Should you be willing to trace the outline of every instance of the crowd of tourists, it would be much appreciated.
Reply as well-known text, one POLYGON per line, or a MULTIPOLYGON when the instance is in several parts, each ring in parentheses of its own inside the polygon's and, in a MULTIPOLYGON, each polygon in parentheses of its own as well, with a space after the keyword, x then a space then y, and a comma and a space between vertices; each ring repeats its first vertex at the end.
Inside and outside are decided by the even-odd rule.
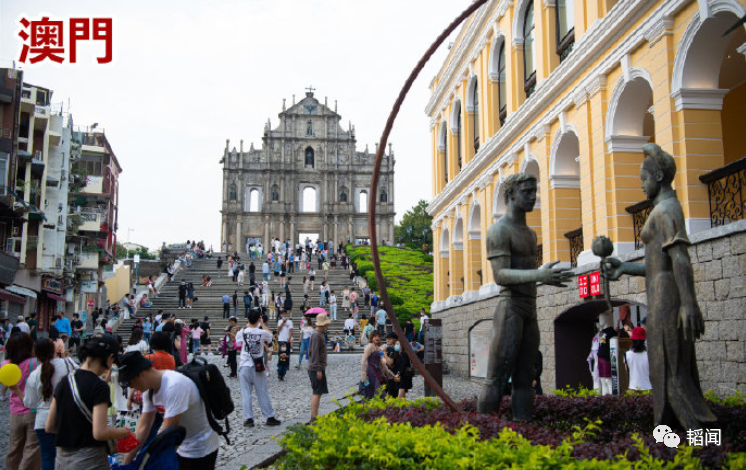
MULTIPOLYGON (((265 256, 260 245, 251 249, 266 264, 271 264, 270 277, 279 263, 279 277, 284 279, 282 292, 271 292, 266 281, 257 282, 252 260, 247 267, 235 252, 217 263, 227 263, 237 284, 241 271, 249 274, 244 294, 223 295, 223 316, 229 319, 226 330, 214 331, 208 316, 186 322, 175 312, 148 310, 142 317, 129 296, 119 305, 108 305, 91 313, 93 332, 85 339, 85 319, 74 313, 70 320, 60 311, 48 327, 48 337, 39 336, 36 315, 18 318, 14 326, 5 321, 0 324, 0 340, 6 360, 21 369, 21 380, 1 391, 0 400, 10 400, 10 440, 6 461, 7 469, 109 469, 110 441, 135 443, 119 455, 127 465, 160 434, 168 432, 176 424, 185 427, 185 439, 174 452, 180 469, 215 469, 219 447, 219 430, 212 424, 210 409, 197 381, 183 371, 190 358, 212 354, 215 338, 229 377, 239 381, 244 427, 256 426, 252 398, 256 397, 265 426, 280 426, 269 395, 268 379, 272 373, 282 382, 290 371, 295 337, 300 344, 296 370, 306 361, 311 391, 310 412, 312 421, 317 417, 322 395, 327 394, 327 352, 341 346, 327 329, 337 317, 337 297, 327 284, 326 273, 338 263, 354 277, 358 275, 341 248, 335 251, 321 243, 293 247, 276 239, 265 256), (309 260, 314 251, 319 258, 320 306, 329 308, 331 314, 301 315, 295 332, 290 276, 296 269, 307 273, 304 289, 314 289, 315 271, 309 260), (121 316, 136 318, 130 332, 112 331, 121 316), (238 299, 244 301, 244 320, 238 321, 238 299), (279 318, 275 330, 268 328, 270 316, 279 318)), ((340 306, 346 318, 344 344, 364 346, 361 362, 361 394, 370 399, 379 393, 402 398, 412 387, 413 367, 393 329, 383 304, 373 290, 358 286, 343 289, 340 306)), ((195 298, 193 284, 182 282, 178 285, 179 309, 190 308, 195 298)), ((424 348, 415 335, 413 322, 404 323, 407 339, 419 356, 424 348)), ((192 256, 212 256, 200 243, 191 244, 192 256)), ((160 294, 151 277, 146 285, 152 298, 160 294)), ((306 301, 301 308, 304 314, 312 305, 306 301)), ((210 279, 203 278, 203 287, 210 287, 210 279)), ((428 321, 423 309, 421 323, 428 321)))

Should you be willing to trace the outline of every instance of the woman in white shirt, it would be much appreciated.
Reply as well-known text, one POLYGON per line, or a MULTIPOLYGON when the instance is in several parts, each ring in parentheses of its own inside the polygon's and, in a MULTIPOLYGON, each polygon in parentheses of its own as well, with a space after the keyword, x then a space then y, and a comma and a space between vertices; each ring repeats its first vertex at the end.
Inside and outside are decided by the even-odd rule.
POLYGON ((43 338, 36 341, 35 346, 36 357, 40 365, 28 376, 24 393, 23 402, 26 407, 36 411, 34 427, 40 446, 42 462, 42 470, 54 470, 56 453, 55 440, 55 434, 48 433, 44 430, 54 390, 59 382, 70 372, 78 368, 72 360, 55 357, 55 350, 54 343, 47 338, 43 338))
POLYGON ((652 385, 649 377, 649 370, 648 353, 645 346, 646 334, 646 330, 641 327, 634 328, 630 337, 632 341, 632 347, 625 355, 625 368, 629 374, 629 389, 643 391, 652 389, 652 385))
POLYGON ((140 328, 134 328, 124 352, 138 351, 145 355, 149 353, 149 347, 147 343, 143 338, 143 330, 140 328))

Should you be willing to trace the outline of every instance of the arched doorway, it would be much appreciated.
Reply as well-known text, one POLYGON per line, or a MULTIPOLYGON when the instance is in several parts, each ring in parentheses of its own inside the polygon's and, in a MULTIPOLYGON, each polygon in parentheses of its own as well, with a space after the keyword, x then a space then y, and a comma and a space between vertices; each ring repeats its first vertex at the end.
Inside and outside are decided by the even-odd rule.
MULTIPOLYGON (((597 332, 596 324, 600 314, 609 311, 605 300, 592 300, 577 304, 560 313, 554 321, 555 373, 556 388, 560 389, 569 386, 575 388, 582 386, 589 389, 593 389, 593 380, 588 366, 587 359, 590 352, 593 338, 597 332)), ((631 323, 636 326, 640 320, 647 317, 647 309, 645 305, 622 299, 611 299, 613 310, 613 316, 607 320, 612 326, 616 327, 619 320, 619 307, 630 306, 631 323)))

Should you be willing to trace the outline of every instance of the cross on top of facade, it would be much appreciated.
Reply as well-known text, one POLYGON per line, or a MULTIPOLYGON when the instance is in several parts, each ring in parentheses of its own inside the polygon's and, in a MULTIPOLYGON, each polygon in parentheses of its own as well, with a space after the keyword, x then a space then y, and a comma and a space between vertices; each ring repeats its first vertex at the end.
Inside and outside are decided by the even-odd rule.
POLYGON ((312 86, 310 86, 306 88, 306 90, 308 93, 308 94, 312 95, 315 90, 312 86))

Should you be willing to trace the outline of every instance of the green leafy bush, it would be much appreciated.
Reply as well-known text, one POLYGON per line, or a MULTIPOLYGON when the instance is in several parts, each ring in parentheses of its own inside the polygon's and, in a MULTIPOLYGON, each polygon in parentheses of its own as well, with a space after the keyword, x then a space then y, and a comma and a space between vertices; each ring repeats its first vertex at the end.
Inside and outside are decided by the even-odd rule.
POLYGON ((580 397, 599 396, 598 391, 594 389, 590 389, 586 388, 581 385, 578 389, 574 389, 569 385, 562 389, 554 389, 550 392, 559 397, 580 397))
POLYGON ((389 299, 390 301, 393 306, 397 306, 401 305, 405 302, 404 301, 402 297, 394 293, 388 293, 389 299))
MULTIPOLYGON (((676 450, 670 449, 672 458, 664 459, 651 451, 643 440, 635 434, 630 441, 630 457, 627 451, 611 454, 606 458, 579 459, 574 453, 599 431, 601 422, 588 423, 582 428, 577 426, 557 445, 533 444, 508 425, 499 430, 493 439, 482 439, 478 428, 468 423, 448 431, 440 423, 417 425, 410 422, 391 422, 382 416, 369 420, 366 416, 379 415, 382 410, 392 413, 411 413, 425 415, 441 405, 436 400, 408 402, 402 399, 384 401, 377 399, 361 404, 353 402, 337 412, 319 417, 312 426, 293 425, 279 442, 288 453, 275 463, 279 470, 336 469, 450 469, 526 468, 537 469, 612 469, 702 469, 703 465, 699 458, 693 455, 695 447, 683 446, 676 450)), ((729 469, 744 468, 746 454, 733 452, 724 459, 722 468, 729 469)))

